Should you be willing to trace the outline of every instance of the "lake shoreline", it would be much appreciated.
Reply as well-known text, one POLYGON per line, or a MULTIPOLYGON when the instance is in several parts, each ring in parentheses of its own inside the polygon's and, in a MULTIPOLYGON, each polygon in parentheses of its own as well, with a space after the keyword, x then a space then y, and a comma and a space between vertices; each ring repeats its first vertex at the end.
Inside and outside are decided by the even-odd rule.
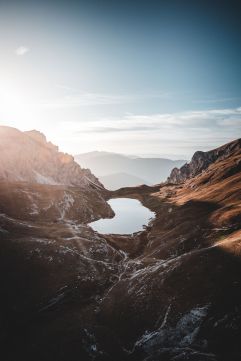
POLYGON ((142 232, 148 226, 150 222, 156 215, 138 199, 131 197, 114 197, 116 198, 111 198, 107 201, 115 214, 115 216, 111 218, 102 218, 96 221, 89 223, 89 225, 92 229, 100 234, 109 234, 130 235, 134 233, 142 232))

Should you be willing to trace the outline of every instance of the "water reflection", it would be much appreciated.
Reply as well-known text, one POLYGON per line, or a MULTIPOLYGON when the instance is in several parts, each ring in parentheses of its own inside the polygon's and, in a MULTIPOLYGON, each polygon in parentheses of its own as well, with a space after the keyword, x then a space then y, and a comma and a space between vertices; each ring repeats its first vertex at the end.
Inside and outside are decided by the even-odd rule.
POLYGON ((96 231, 103 234, 111 234, 109 233, 118 234, 131 234, 135 232, 143 230, 143 225, 147 225, 152 217, 153 218, 155 214, 141 204, 138 200, 127 198, 118 198, 109 200, 108 202, 114 211, 116 215, 111 219, 101 219, 97 221, 88 224, 96 231))

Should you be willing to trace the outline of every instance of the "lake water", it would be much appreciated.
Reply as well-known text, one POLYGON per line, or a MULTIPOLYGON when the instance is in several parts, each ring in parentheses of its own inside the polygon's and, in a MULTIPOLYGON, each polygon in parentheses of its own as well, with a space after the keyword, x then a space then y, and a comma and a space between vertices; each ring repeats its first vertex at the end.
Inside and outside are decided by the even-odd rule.
POLYGON ((143 230, 143 226, 148 224, 151 218, 155 216, 154 212, 152 212, 147 208, 142 205, 140 201, 134 199, 126 198, 118 198, 116 199, 112 199, 108 201, 109 204, 115 213, 114 217, 110 219, 101 219, 97 221, 93 222, 89 224, 92 228, 99 233, 106 234, 131 234, 143 230))

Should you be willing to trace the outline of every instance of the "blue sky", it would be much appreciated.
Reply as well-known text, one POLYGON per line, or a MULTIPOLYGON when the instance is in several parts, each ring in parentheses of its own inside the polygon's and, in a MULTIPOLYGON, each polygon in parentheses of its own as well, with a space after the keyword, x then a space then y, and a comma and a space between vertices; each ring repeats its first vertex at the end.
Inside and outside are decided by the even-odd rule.
POLYGON ((196 149, 206 150, 239 137, 241 133, 241 30, 239 1, 172 1, 90 1, 26 1, 0 1, 0 50, 0 122, 23 129, 35 128, 44 132, 50 140, 60 145, 60 148, 71 153, 100 150, 134 154, 152 154, 189 158, 196 149))

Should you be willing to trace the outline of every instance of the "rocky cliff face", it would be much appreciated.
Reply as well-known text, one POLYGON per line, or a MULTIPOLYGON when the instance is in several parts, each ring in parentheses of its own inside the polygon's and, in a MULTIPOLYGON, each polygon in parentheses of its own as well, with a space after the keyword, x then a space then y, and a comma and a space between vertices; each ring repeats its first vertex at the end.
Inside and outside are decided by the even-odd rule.
POLYGON ((102 217, 109 217, 113 216, 113 212, 105 199, 105 189, 95 176, 87 169, 83 169, 76 163, 71 155, 59 152, 58 147, 47 141, 45 135, 35 130, 26 132, 22 132, 14 128, 1 126, 0 131, 0 212, 5 215, 14 219, 39 222, 75 222, 83 224, 102 217))
POLYGON ((17 181, 55 185, 77 186, 83 188, 87 187, 104 188, 98 180, 88 169, 82 169, 74 160, 72 156, 58 151, 58 147, 47 141, 45 136, 41 133, 35 130, 26 132, 22 132, 14 128, 0 126, 0 180, 17 181))
POLYGON ((183 182, 187 179, 195 176, 199 174, 204 170, 208 168, 209 165, 217 161, 219 161, 229 157, 231 155, 236 152, 241 152, 241 138, 213 150, 206 152, 199 151, 195 152, 190 163, 187 163, 180 168, 174 168, 168 178, 167 182, 172 183, 179 183, 183 182))

